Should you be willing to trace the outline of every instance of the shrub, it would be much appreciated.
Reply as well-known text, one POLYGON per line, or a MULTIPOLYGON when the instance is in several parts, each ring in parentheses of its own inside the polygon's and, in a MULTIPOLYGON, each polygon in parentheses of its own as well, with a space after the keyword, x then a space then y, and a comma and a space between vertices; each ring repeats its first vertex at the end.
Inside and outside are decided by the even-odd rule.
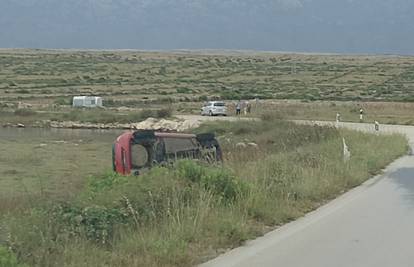
POLYGON ((16 93, 23 94, 30 94, 30 91, 26 89, 19 89, 21 90, 17 90, 16 93))
POLYGON ((105 101, 104 105, 107 107, 112 107, 117 106, 117 102, 112 99, 105 99, 105 101))
POLYGON ((264 121, 269 121, 282 120, 284 119, 283 114, 276 112, 263 112, 265 113, 261 114, 261 119, 264 121))
POLYGON ((199 184, 209 191, 222 198, 225 202, 232 201, 236 200, 241 194, 246 193, 248 188, 247 184, 238 179, 226 169, 222 168, 203 167, 192 161, 182 161, 178 163, 177 170, 179 177, 192 183, 199 184))
POLYGON ((158 112, 156 114, 158 119, 159 118, 166 118, 171 117, 172 113, 172 109, 168 108, 164 108, 156 111, 158 112))
POLYGON ((62 97, 55 100, 54 101, 55 104, 60 105, 69 105, 71 104, 71 100, 70 99, 62 98, 62 97))
POLYGON ((145 119, 147 118, 154 117, 154 111, 150 109, 145 109, 140 112, 141 117, 145 119))
POLYGON ((19 264, 15 255, 7 249, 4 247, 0 246, 0 267, 23 267, 26 265, 19 264))
POLYGON ((174 101, 174 99, 170 97, 161 97, 163 98, 159 98, 158 101, 160 103, 173 103, 174 101))
POLYGON ((176 92, 180 94, 187 94, 192 93, 192 90, 188 88, 184 87, 182 88, 180 88, 176 89, 176 92))
POLYGON ((204 95, 200 96, 198 100, 202 102, 204 101, 208 101, 208 96, 204 95))
POLYGON ((84 208, 78 207, 75 205, 60 205, 55 208, 52 215, 53 217, 63 221, 67 226, 66 231, 74 235, 80 235, 85 237, 90 240, 103 244, 109 243, 112 239, 115 225, 125 223, 127 215, 121 209, 115 208, 108 208, 100 206, 89 206, 84 208))
POLYGON ((92 193, 93 194, 107 190, 119 184, 125 183, 127 182, 129 178, 125 176, 117 174, 118 173, 113 172, 109 172, 104 175, 97 177, 94 176, 89 178, 88 185, 88 192, 92 193))
POLYGON ((15 115, 20 116, 31 116, 36 115, 36 111, 34 111, 30 109, 23 108, 21 109, 16 109, 14 113, 15 115))

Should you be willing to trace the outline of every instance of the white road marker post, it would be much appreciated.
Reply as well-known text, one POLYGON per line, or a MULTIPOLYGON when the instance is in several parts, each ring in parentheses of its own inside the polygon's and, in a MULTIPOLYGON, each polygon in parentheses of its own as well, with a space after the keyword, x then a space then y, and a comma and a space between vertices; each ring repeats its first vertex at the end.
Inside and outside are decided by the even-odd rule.
POLYGON ((339 126, 339 122, 340 124, 341 117, 340 113, 337 113, 336 116, 336 126, 338 129, 339 126))
POLYGON ((343 138, 343 157, 344 163, 346 163, 350 160, 351 154, 345 140, 345 138, 343 138))

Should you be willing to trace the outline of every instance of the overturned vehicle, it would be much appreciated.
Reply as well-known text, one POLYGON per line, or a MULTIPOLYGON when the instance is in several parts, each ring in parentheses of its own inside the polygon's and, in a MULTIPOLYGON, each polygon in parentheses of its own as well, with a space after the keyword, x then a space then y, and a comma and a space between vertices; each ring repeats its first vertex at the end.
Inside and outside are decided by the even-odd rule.
POLYGON ((222 161, 222 153, 218 142, 213 133, 199 134, 186 134, 178 133, 160 132, 149 130, 139 130, 134 132, 127 132, 119 136, 114 143, 112 152, 113 164, 113 170, 118 173, 125 175, 133 174, 134 175, 139 175, 152 167, 158 165, 168 165, 177 160, 182 159, 193 159, 205 161, 212 163, 222 161))

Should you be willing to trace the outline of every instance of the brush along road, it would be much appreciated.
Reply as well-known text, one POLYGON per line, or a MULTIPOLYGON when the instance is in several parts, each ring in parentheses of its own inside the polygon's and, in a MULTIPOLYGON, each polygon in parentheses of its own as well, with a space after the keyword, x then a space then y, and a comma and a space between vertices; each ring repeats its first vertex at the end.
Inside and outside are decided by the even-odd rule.
MULTIPOLYGON (((298 267, 302 266, 311 267, 389 267, 406 267, 414 265, 413 241, 414 237, 414 156, 405 156, 391 164, 382 175, 370 180, 319 209, 294 222, 288 224, 256 240, 249 242, 244 246, 233 250, 201 266, 206 267, 221 266, 226 267, 237 266, 244 267, 259 266, 264 267, 269 266, 298 267)), ((414 127, 404 126, 381 125, 380 132, 395 132, 407 134, 412 148, 414 144, 414 127)), ((341 127, 374 132, 374 124, 346 123, 340 123, 341 127)), ((321 125, 327 122, 316 122, 321 125)))

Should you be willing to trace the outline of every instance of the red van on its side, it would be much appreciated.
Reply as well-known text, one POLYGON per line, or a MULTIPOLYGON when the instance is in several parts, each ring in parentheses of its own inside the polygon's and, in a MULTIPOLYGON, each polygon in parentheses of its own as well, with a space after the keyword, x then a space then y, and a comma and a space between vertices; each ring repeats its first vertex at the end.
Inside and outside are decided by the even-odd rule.
POLYGON ((125 175, 138 175, 156 165, 162 165, 180 159, 198 159, 213 162, 222 161, 222 153, 218 142, 213 134, 209 133, 196 135, 192 134, 171 133, 165 132, 159 132, 148 130, 139 130, 134 132, 127 132, 119 136, 116 140, 113 146, 112 156, 113 160, 113 170, 118 173, 125 175))

